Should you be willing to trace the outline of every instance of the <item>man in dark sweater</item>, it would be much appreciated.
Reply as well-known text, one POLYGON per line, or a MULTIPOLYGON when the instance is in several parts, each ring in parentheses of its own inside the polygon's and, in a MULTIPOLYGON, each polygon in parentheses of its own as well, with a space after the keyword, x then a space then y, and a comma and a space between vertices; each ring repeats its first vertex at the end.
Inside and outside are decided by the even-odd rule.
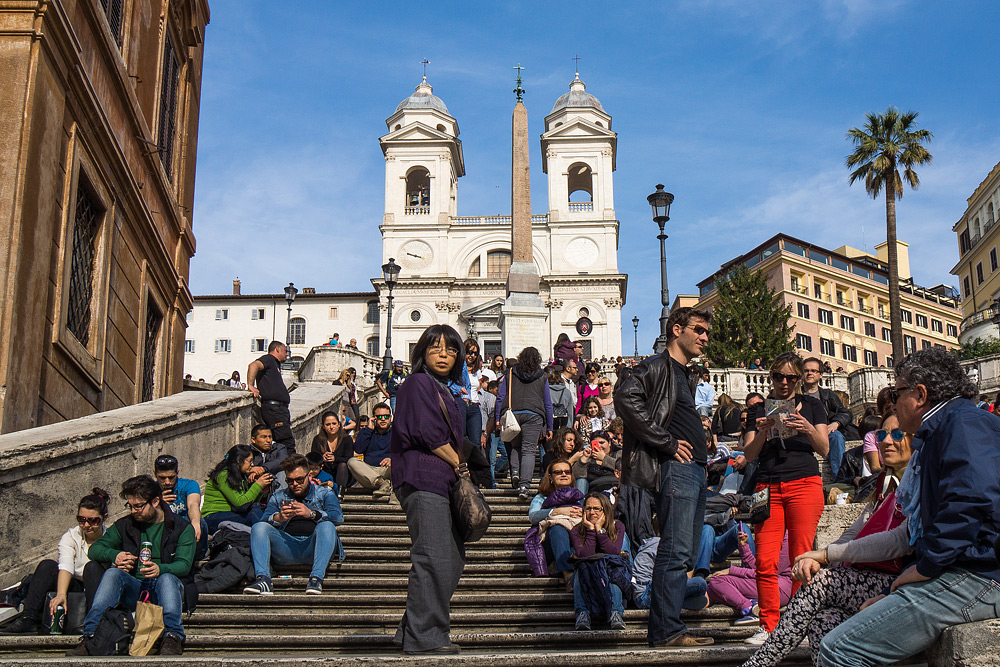
POLYGON ((249 364, 247 372, 247 389, 261 401, 261 417, 270 429, 275 442, 284 443, 289 453, 295 452, 295 441, 291 429, 291 421, 289 409, 290 397, 281 374, 280 364, 287 360, 288 352, 286 345, 279 341, 272 341, 268 347, 268 353, 249 364))
POLYGON ((187 608, 193 609, 196 593, 190 576, 196 544, 193 528, 189 522, 174 515, 162 501, 160 485, 148 474, 127 479, 122 486, 121 494, 131 514, 116 521, 89 549, 89 560, 115 565, 105 572, 85 620, 83 640, 67 655, 74 656, 88 655, 86 641, 93 636, 104 613, 108 608, 120 604, 134 610, 141 590, 150 591, 152 602, 162 607, 165 632, 160 651, 160 655, 181 655, 185 636, 181 620, 185 595, 192 595, 187 608), (185 590, 187 582, 191 584, 193 593, 185 590))
POLYGON ((363 455, 363 459, 353 458, 348 462, 349 470, 362 487, 373 492, 373 499, 381 501, 390 501, 392 493, 392 487, 390 479, 391 462, 390 457, 391 413, 389 405, 380 402, 373 410, 373 427, 361 430, 354 443, 354 452, 363 455))

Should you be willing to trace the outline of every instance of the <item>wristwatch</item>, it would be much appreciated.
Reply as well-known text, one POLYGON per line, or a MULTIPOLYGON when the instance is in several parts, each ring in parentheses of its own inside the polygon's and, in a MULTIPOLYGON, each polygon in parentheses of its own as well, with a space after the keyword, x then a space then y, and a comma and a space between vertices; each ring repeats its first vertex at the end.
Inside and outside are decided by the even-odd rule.
POLYGON ((597 532, 599 534, 606 534, 606 530, 604 528, 600 528, 597 532))
POLYGON ((320 515, 318 511, 316 510, 311 510, 311 519, 315 521, 319 519, 320 515))

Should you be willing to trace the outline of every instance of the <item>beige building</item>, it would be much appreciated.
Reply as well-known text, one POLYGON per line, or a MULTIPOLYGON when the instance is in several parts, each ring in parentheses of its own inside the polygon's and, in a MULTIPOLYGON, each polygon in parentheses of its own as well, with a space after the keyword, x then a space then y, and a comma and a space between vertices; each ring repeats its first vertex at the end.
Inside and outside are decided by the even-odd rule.
POLYGON ((189 260, 195 251, 192 216, 204 31, 210 15, 206 0, 0 0, 0 194, 0 402, 0 431, 9 432, 73 418, 170 394, 181 389, 185 317, 193 302, 187 285, 189 260))
POLYGON ((962 344, 981 338, 998 337, 998 327, 992 322, 995 315, 994 300, 1000 297, 1000 274, 998 260, 998 247, 1000 243, 1000 226, 996 225, 997 216, 1000 211, 1000 163, 998 163, 967 200, 968 208, 953 228, 958 236, 960 260, 950 272, 958 277, 963 299, 963 315, 959 339, 962 344))
MULTIPOLYGON (((718 298, 715 280, 731 267, 741 263, 754 270, 766 272, 769 285, 777 291, 782 303, 791 305, 791 323, 794 327, 796 349, 805 356, 816 356, 848 372, 864 367, 892 366, 888 294, 887 243, 876 246, 877 256, 844 245, 833 251, 779 233, 747 253, 724 264, 719 272, 699 283, 699 307, 713 307, 718 298)), ((901 311, 906 352, 937 346, 950 349, 958 346, 958 327, 961 317, 957 296, 949 286, 941 285, 928 289, 915 285, 910 273, 907 244, 898 241, 901 311)))

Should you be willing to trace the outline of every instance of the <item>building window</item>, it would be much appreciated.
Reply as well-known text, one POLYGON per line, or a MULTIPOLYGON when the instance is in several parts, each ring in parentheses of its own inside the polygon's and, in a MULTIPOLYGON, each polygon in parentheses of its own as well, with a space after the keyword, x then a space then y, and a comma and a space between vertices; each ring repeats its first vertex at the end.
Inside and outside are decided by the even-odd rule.
POLYGON ((947 324, 947 336, 957 338, 958 336, 958 327, 952 324, 947 324))
POLYGON ((261 353, 266 352, 267 344, 267 338, 252 338, 251 341, 251 352, 256 353, 261 353))
POLYGON ((811 336, 800 333, 796 335, 796 347, 801 350, 812 351, 812 347, 811 336))
POLYGON ((894 367, 894 363, 893 358, 891 355, 886 357, 886 366, 890 368, 894 367))
POLYGON ((496 251, 490 251, 487 255, 487 278, 494 279, 506 279, 508 275, 512 259, 511 252, 498 250, 496 251))
POLYGON ((252 308, 251 311, 251 320, 265 320, 265 308, 252 308))
POLYGON ((869 366, 874 367, 878 366, 878 358, 877 353, 873 350, 865 350, 864 355, 865 365, 869 366))
POLYGON ((376 300, 372 300, 367 303, 366 324, 379 324, 379 302, 376 300))
POLYGON ((425 168, 415 168, 406 176, 406 187, 405 214, 430 214, 430 174, 425 168))
POLYGON ((932 344, 930 341, 926 340, 921 340, 921 349, 924 350, 930 349, 932 348, 932 344))
POLYGON ((969 276, 965 276, 963 280, 964 294, 965 297, 969 297, 971 293, 970 284, 970 280, 969 276))
POLYGON ((229 313, 229 309, 217 309, 215 317, 216 320, 228 320, 229 313))
POLYGON ((891 342, 891 330, 883 326, 881 330, 882 332, 882 339, 887 342, 891 342))
POLYGON ((481 277, 481 261, 480 257, 476 257, 473 261, 471 265, 468 273, 468 277, 473 278, 477 278, 481 277))
POLYGON ((376 336, 372 336, 367 339, 366 344, 366 351, 368 355, 375 356, 379 356, 379 338, 376 336))
POLYGON ((419 322, 421 318, 421 314, 419 310, 415 309, 410 312, 409 317, 412 322, 419 322))
POLYGON ((791 276, 790 281, 791 290, 798 293, 800 288, 799 283, 799 278, 796 276, 791 276))
POLYGON ((227 353, 231 352, 231 339, 215 339, 215 352, 220 353, 227 353))
POLYGON ((911 325, 913 321, 912 312, 906 309, 900 308, 900 315, 901 321, 911 325))
POLYGON ((86 348, 90 341, 95 265, 100 224, 104 214, 97 201, 85 185, 84 179, 80 177, 78 187, 73 233, 67 321, 67 328, 86 348))
POLYGON ((984 276, 983 267, 981 262, 976 264, 977 284, 982 284, 984 281, 984 276))
POLYGON ((833 340, 822 338, 820 338, 820 351, 822 355, 833 357, 835 356, 835 345, 833 340))
POLYGON ((195 339, 185 339, 185 353, 195 353, 195 339))
POLYGON ((814 295, 816 299, 823 299, 823 295, 822 286, 814 283, 814 295))
POLYGON ((329 310, 328 319, 338 319, 339 315, 338 307, 330 307, 329 310))
POLYGON ((123 26, 124 0, 99 0, 103 9, 111 32, 118 46, 121 47, 123 38, 123 26))
POLYGON ((997 250, 995 246, 990 252, 990 258, 991 272, 996 271, 998 267, 998 263, 997 250))
POLYGON ((840 320, 840 324, 841 328, 853 332, 856 330, 856 325, 855 318, 844 315, 841 315, 840 320))
POLYGON ((959 237, 960 245, 960 253, 963 255, 969 250, 971 249, 971 242, 968 229, 966 229, 961 232, 959 237))
POLYGON ((916 326, 923 328, 928 328, 928 319, 926 315, 921 314, 917 313, 915 317, 916 317, 916 326))
POLYGON ((818 318, 819 322, 829 325, 833 325, 834 322, 833 311, 820 308, 818 308, 818 318))
POLYGON ((857 363, 856 347, 851 345, 843 344, 842 345, 843 358, 848 361, 857 363))
POLYGON ((864 327, 865 335, 871 337, 876 337, 876 324, 869 322, 865 322, 864 327))
POLYGON ((168 179, 172 178, 172 167, 174 139, 176 128, 177 103, 179 83, 179 66, 171 36, 167 31, 165 35, 162 75, 160 94, 159 141, 159 152, 160 160, 166 172, 168 179))
POLYGON ((147 308, 144 339, 143 356, 142 389, 141 402, 149 401, 154 398, 155 382, 155 367, 158 337, 162 320, 162 315, 151 299, 147 298, 147 308))
POLYGON ((804 319, 810 319, 810 309, 808 304, 802 303, 797 303, 797 309, 798 317, 804 319))
POLYGON ((931 322, 931 327, 932 331, 939 333, 943 333, 943 325, 942 321, 935 319, 931 319, 930 324, 931 322))
POLYGON ((903 335, 904 343, 904 350, 905 354, 910 354, 916 350, 916 341, 915 337, 907 335, 903 335))
POLYGON ((289 328, 289 345, 305 345, 306 329, 306 322, 304 318, 300 317, 294 317, 290 319, 289 328))

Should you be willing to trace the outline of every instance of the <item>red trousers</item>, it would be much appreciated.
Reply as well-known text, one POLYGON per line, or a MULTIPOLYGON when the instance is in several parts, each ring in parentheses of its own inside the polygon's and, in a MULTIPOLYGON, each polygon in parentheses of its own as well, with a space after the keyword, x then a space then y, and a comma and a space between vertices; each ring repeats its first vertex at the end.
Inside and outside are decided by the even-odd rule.
MULTIPOLYGON (((817 526, 824 507, 822 477, 814 476, 791 481, 770 484, 770 518, 755 527, 756 563, 756 578, 761 627, 770 632, 774 630, 780 617, 780 592, 778 580, 778 563, 785 532, 788 532, 788 551, 790 564, 799 555, 813 549, 817 526)), ((793 582, 792 596, 798 590, 799 582, 793 582)), ((768 485, 758 484, 756 490, 761 490, 768 485)))

